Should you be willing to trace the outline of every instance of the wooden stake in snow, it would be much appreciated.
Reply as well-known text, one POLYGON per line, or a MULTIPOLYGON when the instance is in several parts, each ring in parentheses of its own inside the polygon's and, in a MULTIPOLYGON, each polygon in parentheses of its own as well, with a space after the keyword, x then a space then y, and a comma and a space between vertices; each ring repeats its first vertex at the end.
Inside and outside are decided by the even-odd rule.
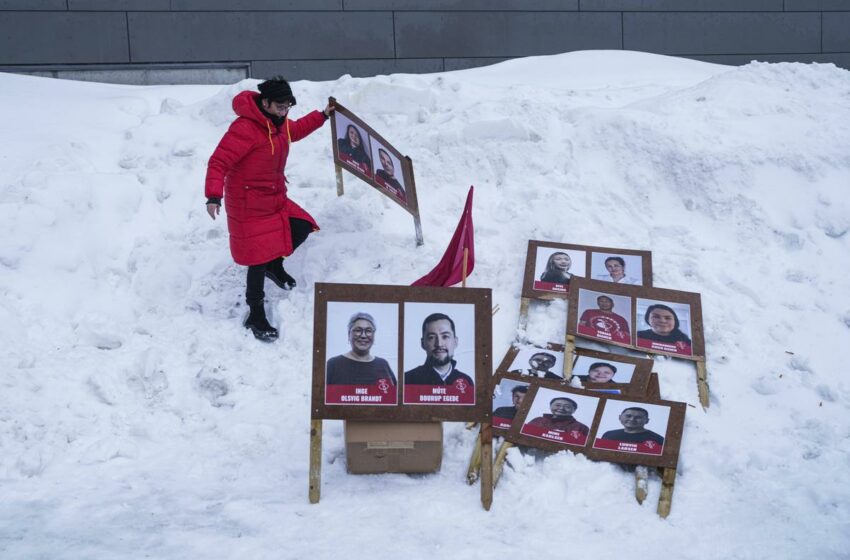
POLYGON ((470 485, 474 484, 479 478, 481 465, 481 436, 480 432, 476 437, 467 473, 467 483, 470 485))
POLYGON ((493 478, 494 476, 494 487, 496 486, 500 477, 506 460, 506 456, 508 449, 515 446, 512 442, 503 441, 500 447, 495 460, 493 478))
POLYGON ((672 498, 676 474, 676 468, 662 468, 662 486, 657 511, 658 515, 665 519, 668 516, 671 510, 672 502, 672 498))
POLYGON ((635 497, 639 504, 642 504, 646 498, 648 493, 648 467, 644 466, 637 466, 635 470, 635 497))
POLYGON ((702 360, 695 362, 697 373, 697 381, 699 400, 704 409, 709 408, 709 387, 707 379, 707 371, 704 357, 702 360))
POLYGON ((314 504, 319 502, 321 491, 321 467, 322 445, 322 419, 311 420, 310 445, 309 491, 309 501, 314 504))

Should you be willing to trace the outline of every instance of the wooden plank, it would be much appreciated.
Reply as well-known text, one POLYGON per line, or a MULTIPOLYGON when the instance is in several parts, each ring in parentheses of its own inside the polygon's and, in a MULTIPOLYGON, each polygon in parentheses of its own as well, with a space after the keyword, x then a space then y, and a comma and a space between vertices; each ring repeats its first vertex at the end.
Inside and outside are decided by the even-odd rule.
POLYGON ((309 491, 309 501, 313 504, 318 503, 320 499, 321 487, 321 468, 322 446, 322 419, 311 420, 310 445, 309 491))
POLYGON ((639 504, 642 504, 646 498, 648 493, 648 467, 644 466, 637 466, 635 470, 635 497, 639 504))
POLYGON ((565 382, 569 382, 571 380, 573 368, 573 361, 576 345, 575 336, 568 334, 566 337, 566 342, 564 350, 564 378, 565 382))
POLYGON ((705 410, 709 407, 709 387, 707 379, 707 373, 705 361, 696 362, 698 392, 700 403, 705 410))
POLYGON ((492 428, 490 424, 482 424, 480 433, 481 441, 481 499, 484 509, 488 511, 492 505, 494 484, 493 477, 492 433, 492 428))
POLYGON ((657 511, 658 515, 664 518, 668 517, 672 506, 672 498, 676 474, 676 468, 662 468, 662 486, 657 511))
POLYGON ((479 433, 474 444, 472 455, 471 455, 467 473, 467 483, 470 485, 474 484, 479 478, 481 465, 481 434, 479 433))
POLYGON ((523 297, 521 299, 521 305, 519 313, 519 319, 518 330, 524 333, 527 327, 528 319, 528 315, 531 298, 523 297))
POLYGON ((344 192, 343 177, 342 169, 339 165, 335 165, 336 183, 338 196, 343 196, 344 192))
POLYGON ((495 460, 493 476, 494 478, 494 487, 496 486, 501 475, 506 459, 507 452, 511 447, 515 447, 513 443, 507 441, 503 441, 499 449, 495 460))

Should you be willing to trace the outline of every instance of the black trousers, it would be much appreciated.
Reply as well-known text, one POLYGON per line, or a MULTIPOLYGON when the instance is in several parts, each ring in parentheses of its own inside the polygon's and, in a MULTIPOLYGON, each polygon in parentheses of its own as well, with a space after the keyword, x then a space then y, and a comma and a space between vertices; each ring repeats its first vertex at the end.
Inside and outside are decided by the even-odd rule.
MULTIPOLYGON (((264 287, 266 267, 278 260, 282 260, 282 256, 263 264, 257 265, 252 265, 248 267, 246 284, 246 300, 249 304, 253 303, 262 302, 264 298, 264 287)), ((312 225, 308 221, 295 218, 289 218, 292 239, 293 251, 302 244, 313 230, 312 225)))

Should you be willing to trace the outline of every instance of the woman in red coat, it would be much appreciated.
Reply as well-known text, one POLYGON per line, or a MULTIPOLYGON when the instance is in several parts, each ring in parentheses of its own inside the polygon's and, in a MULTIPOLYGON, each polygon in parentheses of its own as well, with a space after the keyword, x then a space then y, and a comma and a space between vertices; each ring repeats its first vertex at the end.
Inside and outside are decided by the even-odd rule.
POLYGON ((268 323, 264 308, 264 281, 267 276, 282 289, 292 289, 296 281, 283 270, 282 259, 291 254, 318 226, 312 216, 287 197, 287 181, 284 173, 290 143, 300 140, 321 127, 334 109, 330 104, 322 112, 314 111, 293 122, 287 118, 288 110, 297 103, 289 84, 281 76, 258 84, 259 92, 243 91, 234 97, 232 105, 238 118, 232 123, 209 160, 205 184, 208 212, 213 220, 219 214, 222 197, 225 202, 232 257, 237 264, 248 266, 246 299, 250 312, 245 324, 259 340, 272 341, 278 337, 278 331, 268 323))

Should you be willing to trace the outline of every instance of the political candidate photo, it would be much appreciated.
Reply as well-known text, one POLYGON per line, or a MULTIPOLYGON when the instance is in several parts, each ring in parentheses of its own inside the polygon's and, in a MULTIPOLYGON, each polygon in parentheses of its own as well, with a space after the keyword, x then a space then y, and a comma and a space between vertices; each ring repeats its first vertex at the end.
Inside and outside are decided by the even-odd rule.
POLYGON ((631 311, 632 299, 626 296, 603 293, 580 288, 578 298, 578 312, 579 318, 577 328, 578 334, 607 342, 612 342, 625 345, 631 344, 631 311))
POLYGON ((371 156, 371 140, 369 135, 366 131, 340 112, 335 112, 334 117, 336 124, 336 140, 338 157, 349 169, 369 177, 373 177, 373 160, 371 156))
POLYGON ((693 356, 691 333, 692 335, 690 305, 683 303, 676 303, 638 298, 636 306, 638 324, 641 328, 636 332, 637 346, 652 351, 663 352, 688 356, 693 356))
POLYGON ((543 291, 559 293, 568 293, 570 281, 573 276, 586 276, 586 252, 581 250, 557 248, 538 246, 536 252, 533 289, 543 291))
POLYGON ((548 379, 563 380, 564 362, 564 353, 552 350, 531 346, 518 346, 519 349, 507 371, 540 378, 548 379))
POLYGON ((623 383, 629 383, 636 368, 635 364, 626 363, 608 359, 602 359, 590 356, 578 355, 573 366, 572 374, 585 384, 590 383, 602 383, 606 384, 623 383))
POLYGON ((616 400, 608 400, 603 411, 593 448, 629 453, 652 455, 662 455, 671 408, 665 406, 616 400))
POLYGON ((582 395, 578 395, 541 387, 538 389, 520 432, 521 434, 550 441, 580 446, 586 445, 590 427, 593 421, 599 402, 598 398, 582 395))
POLYGON ((325 405, 396 405, 398 401, 398 335, 399 305, 394 303, 327 302, 326 353, 327 359, 325 373, 325 405))
POLYGON ((643 258, 639 255, 628 255, 613 253, 592 252, 591 257, 591 279, 629 285, 643 285, 643 258))
POLYGON ((404 372, 402 379, 404 404, 417 404, 470 406, 475 404, 475 304, 428 303, 404 302, 404 372))
POLYGON ((495 428, 507 429, 511 427, 512 422, 528 392, 529 384, 514 380, 503 378, 494 390, 492 418, 492 426, 495 428))
POLYGON ((371 143, 372 153, 372 162, 374 162, 374 178, 376 183, 389 195, 404 204, 408 201, 404 181, 402 163, 388 148, 373 138, 371 143))

